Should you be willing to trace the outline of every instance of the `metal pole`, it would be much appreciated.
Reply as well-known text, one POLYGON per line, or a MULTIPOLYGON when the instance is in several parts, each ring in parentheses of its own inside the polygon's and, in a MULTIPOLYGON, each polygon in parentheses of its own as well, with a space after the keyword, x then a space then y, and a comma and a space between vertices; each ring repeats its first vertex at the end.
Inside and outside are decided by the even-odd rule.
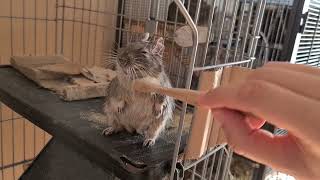
POLYGON ((282 58, 280 59, 290 60, 294 52, 293 51, 297 35, 299 33, 300 29, 300 25, 301 19, 303 13, 304 3, 305 5, 305 0, 294 0, 293 6, 291 12, 289 16, 288 29, 290 29, 291 33, 287 36, 285 38, 283 47, 286 47, 282 50, 284 50, 281 55, 282 58))
POLYGON ((207 55, 208 50, 210 41, 211 40, 212 32, 213 19, 215 11, 215 8, 216 0, 214 0, 211 11, 209 17, 208 28, 209 26, 208 30, 206 43, 205 47, 204 54, 202 62, 202 66, 205 66, 207 55))

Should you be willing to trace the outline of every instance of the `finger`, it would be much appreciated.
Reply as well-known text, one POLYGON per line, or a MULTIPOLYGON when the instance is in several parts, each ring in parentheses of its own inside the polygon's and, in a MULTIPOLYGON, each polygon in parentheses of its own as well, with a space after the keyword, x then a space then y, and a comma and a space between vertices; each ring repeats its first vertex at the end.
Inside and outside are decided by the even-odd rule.
POLYGON ((248 77, 249 80, 260 80, 265 81, 276 84, 297 93, 303 96, 313 99, 320 99, 320 95, 319 93, 315 93, 315 90, 320 90, 320 77, 314 76, 307 73, 295 71, 290 71, 286 69, 268 68, 261 68, 256 70, 251 74, 248 77), (303 86, 299 83, 297 82, 303 82, 303 86))
POLYGON ((302 137, 306 138, 308 136, 314 138, 313 140, 317 140, 317 133, 308 124, 317 123, 317 119, 313 117, 318 117, 319 113, 316 107, 320 107, 320 103, 295 93, 289 90, 265 81, 246 81, 248 82, 223 86, 212 90, 208 93, 199 99, 199 104, 213 109, 220 108, 227 108, 251 113, 266 120, 279 127, 284 127, 290 131, 297 133, 302 137), (309 121, 308 123, 304 122, 309 121))
POLYGON ((284 137, 277 137, 272 135, 272 134, 262 130, 254 130, 249 127, 243 120, 244 116, 241 114, 234 111, 223 109, 219 109, 213 111, 214 118, 220 122, 223 129, 225 133, 228 143, 236 152, 240 154, 256 161, 273 167, 278 170, 285 172, 295 173, 291 171, 300 170, 304 167, 298 162, 302 162, 302 156, 300 151, 296 144, 288 136, 284 137), (294 158, 287 158, 289 157, 296 157, 294 158))
POLYGON ((266 122, 265 120, 258 118, 257 118, 250 116, 246 116, 245 120, 248 125, 253 129, 260 129, 266 122))
POLYGON ((262 67, 265 68, 269 68, 280 69, 284 69, 297 72, 302 72, 307 74, 312 75, 319 77, 320 75, 320 69, 318 68, 313 67, 305 65, 294 64, 279 62, 274 62, 270 63, 268 63, 262 67))

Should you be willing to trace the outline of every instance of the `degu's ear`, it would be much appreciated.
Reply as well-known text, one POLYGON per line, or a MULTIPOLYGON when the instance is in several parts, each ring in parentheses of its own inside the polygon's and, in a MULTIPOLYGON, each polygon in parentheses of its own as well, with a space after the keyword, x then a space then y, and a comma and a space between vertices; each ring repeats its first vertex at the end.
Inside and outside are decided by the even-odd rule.
POLYGON ((149 40, 149 38, 150 36, 148 32, 141 35, 141 41, 144 42, 148 42, 149 40))
POLYGON ((164 39, 161 37, 157 39, 156 39, 152 45, 151 48, 151 50, 150 50, 152 54, 158 55, 162 57, 164 52, 165 47, 164 43, 164 39))

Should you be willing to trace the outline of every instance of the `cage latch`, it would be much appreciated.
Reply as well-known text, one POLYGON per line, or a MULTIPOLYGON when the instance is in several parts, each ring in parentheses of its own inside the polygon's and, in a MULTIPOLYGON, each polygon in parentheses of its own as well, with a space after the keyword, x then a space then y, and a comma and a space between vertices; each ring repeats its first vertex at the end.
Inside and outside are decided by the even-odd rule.
POLYGON ((182 163, 181 162, 177 162, 176 166, 175 175, 176 176, 175 179, 183 179, 184 177, 184 167, 182 163), (180 178, 177 178, 178 177, 180 178))
POLYGON ((308 16, 309 12, 305 12, 307 13, 302 14, 301 19, 299 33, 303 33, 305 28, 308 16))

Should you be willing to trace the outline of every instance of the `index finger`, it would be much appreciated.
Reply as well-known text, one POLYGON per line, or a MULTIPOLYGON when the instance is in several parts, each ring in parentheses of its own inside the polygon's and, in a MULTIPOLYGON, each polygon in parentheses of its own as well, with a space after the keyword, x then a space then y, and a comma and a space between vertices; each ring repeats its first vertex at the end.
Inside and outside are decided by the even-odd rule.
POLYGON ((255 70, 254 71, 254 72, 249 75, 248 78, 250 80, 261 80, 276 84, 285 88, 292 91, 310 98, 320 100, 320 94, 316 92, 316 91, 320 89, 320 76, 311 75, 307 73, 296 71, 292 71, 287 69, 267 68, 260 68, 255 70), (302 84, 298 82, 303 82, 303 86, 302 84))
POLYGON ((313 75, 319 77, 320 75, 320 69, 318 68, 313 67, 305 65, 297 64, 293 64, 281 62, 270 62, 272 63, 268 63, 262 67, 264 68, 268 68, 284 70, 298 72, 305 73, 311 75, 313 75))

